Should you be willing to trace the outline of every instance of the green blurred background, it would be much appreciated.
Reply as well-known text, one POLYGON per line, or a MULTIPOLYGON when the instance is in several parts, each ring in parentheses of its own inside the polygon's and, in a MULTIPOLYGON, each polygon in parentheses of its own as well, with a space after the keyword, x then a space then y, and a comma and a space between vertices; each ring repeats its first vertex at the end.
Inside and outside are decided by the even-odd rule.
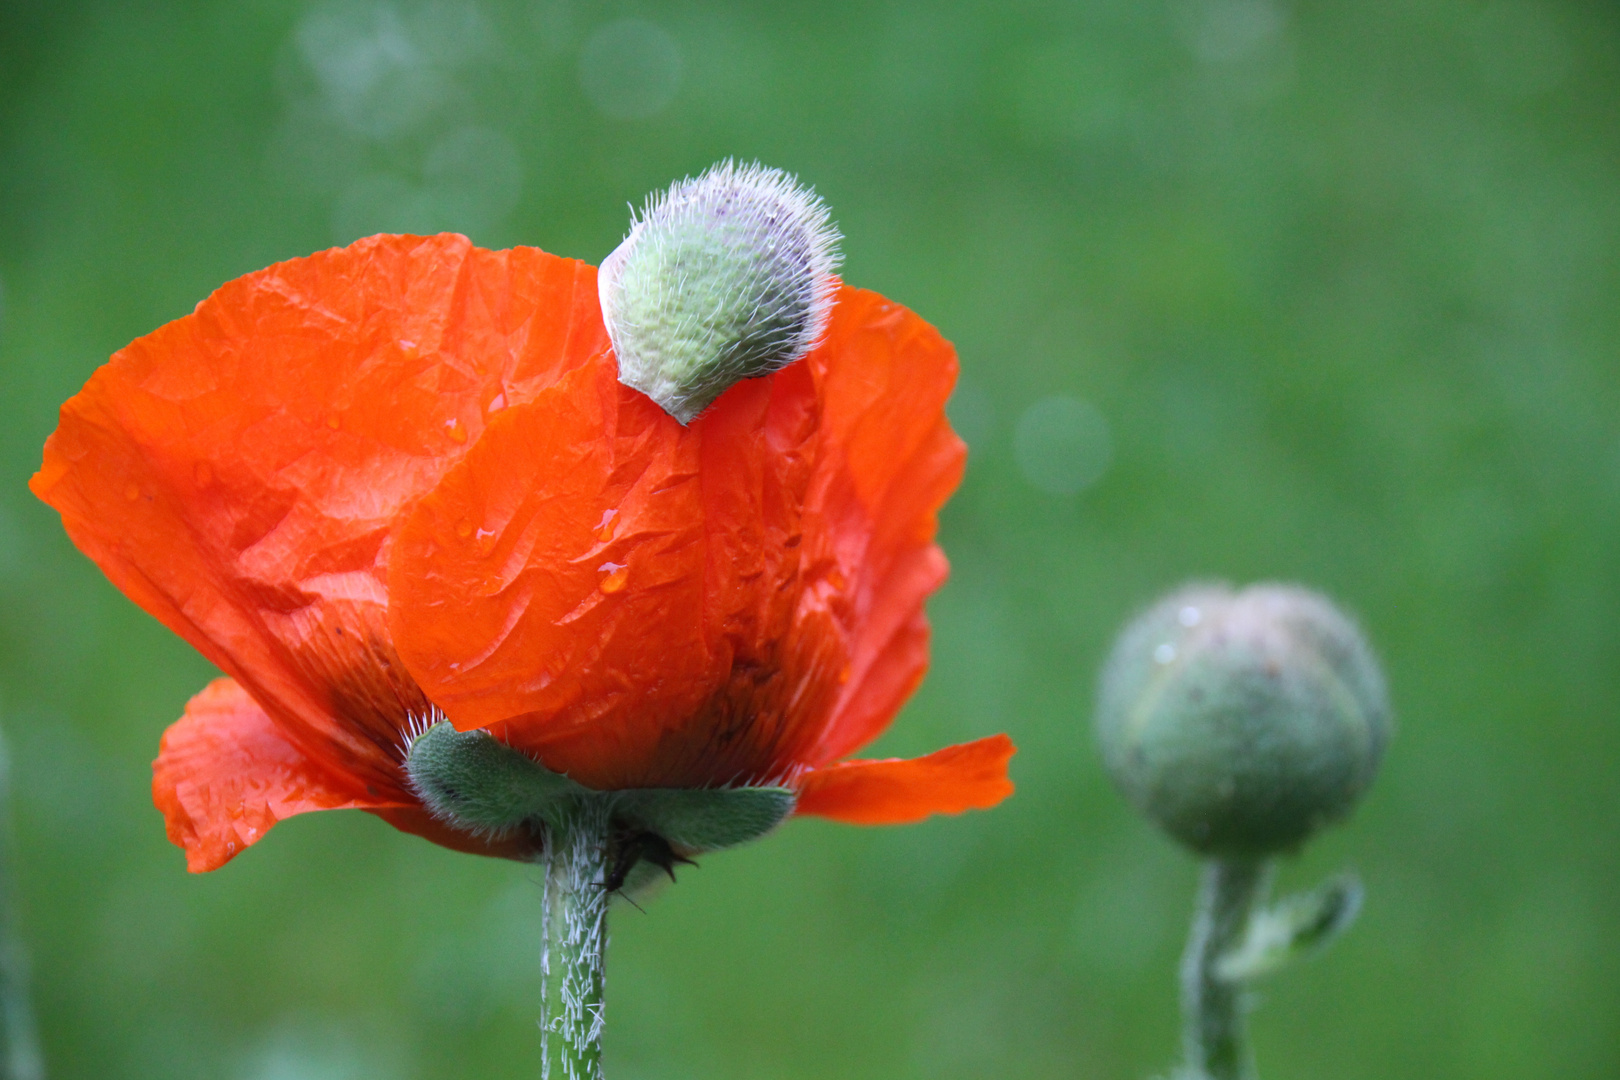
POLYGON ((178 316, 229 277, 375 231, 461 230, 486 247, 524 243, 598 262, 622 236, 629 201, 728 154, 794 169, 829 198, 846 234, 847 278, 913 306, 959 345, 964 375, 951 411, 973 454, 941 532, 955 575, 934 602, 935 669, 877 752, 903 755, 1005 729, 1018 741, 1017 796, 996 811, 884 831, 799 821, 750 849, 710 858, 647 908, 614 914, 608 1061, 611 1080, 1093 1077, 1144 1080, 1175 1060, 1175 969, 1196 876, 1192 862, 1130 813, 1103 777, 1088 734, 1094 674, 1117 625, 1187 577, 1299 579, 1358 611, 1386 661, 1402 727, 1362 810, 1283 871, 1287 887, 1354 865, 1370 888, 1363 920, 1331 953, 1269 985, 1254 1031, 1267 1079, 1620 1077, 1620 66, 1620 9, 1603 2, 1184 0, 797 4, 328 0, 4 0, 0 31, 0 719, 12 748, 19 912, 48 1072, 53 1079, 398 1080, 538 1076, 538 890, 532 869, 448 853, 357 813, 297 818, 219 873, 188 877, 148 799, 148 760, 209 667, 109 586, 24 488, 59 406, 116 347, 178 316))

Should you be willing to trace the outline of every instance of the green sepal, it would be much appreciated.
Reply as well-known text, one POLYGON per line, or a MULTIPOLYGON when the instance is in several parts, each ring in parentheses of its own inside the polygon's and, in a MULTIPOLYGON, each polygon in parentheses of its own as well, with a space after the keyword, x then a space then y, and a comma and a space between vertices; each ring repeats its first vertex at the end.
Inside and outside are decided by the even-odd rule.
POLYGON ((707 789, 631 789, 616 793, 615 817, 657 835, 682 852, 692 854, 733 847, 763 836, 787 818, 796 806, 796 794, 784 787, 740 787, 707 789))
POLYGON ((1246 982, 1271 974, 1306 956, 1325 948, 1354 922, 1362 906, 1365 889, 1355 875, 1345 874, 1308 892, 1291 896, 1258 911, 1251 917, 1245 936, 1239 945, 1216 962, 1215 973, 1222 980, 1235 983, 1246 982))
POLYGON ((437 816, 470 831, 502 833, 527 821, 541 820, 555 825, 575 799, 589 790, 559 774, 551 772, 527 756, 481 731, 458 732, 447 720, 435 724, 412 742, 405 764, 412 786, 427 808, 437 816))
POLYGON ((413 788, 431 812, 454 825, 475 832, 501 833, 528 822, 542 822, 555 828, 566 828, 566 818, 588 800, 609 799, 613 820, 624 830, 654 834, 684 856, 719 850, 754 840, 773 829, 793 812, 797 795, 783 786, 703 789, 633 789, 611 792, 594 791, 550 770, 482 731, 457 732, 448 721, 440 721, 412 742, 405 765, 413 788))

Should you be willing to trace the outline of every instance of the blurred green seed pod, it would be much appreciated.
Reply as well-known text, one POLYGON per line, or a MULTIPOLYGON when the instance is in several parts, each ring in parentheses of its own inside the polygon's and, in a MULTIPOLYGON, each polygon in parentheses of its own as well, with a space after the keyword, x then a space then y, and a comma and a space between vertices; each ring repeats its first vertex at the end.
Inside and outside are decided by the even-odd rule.
POLYGON ((788 173, 754 164, 739 165, 727 160, 652 197, 620 246, 603 261, 598 279, 601 308, 619 365, 620 381, 648 395, 684 425, 737 382, 770 373, 808 354, 825 332, 835 295, 838 233, 825 203, 788 173))
POLYGON ((1393 728, 1383 675, 1357 626, 1324 597, 1294 585, 1260 584, 1235 592, 1224 585, 1193 585, 1172 593, 1125 628, 1102 675, 1096 728, 1106 768, 1130 801, 1171 835, 1201 855, 1225 858, 1258 858, 1294 850, 1320 827, 1345 816, 1372 781, 1393 728))

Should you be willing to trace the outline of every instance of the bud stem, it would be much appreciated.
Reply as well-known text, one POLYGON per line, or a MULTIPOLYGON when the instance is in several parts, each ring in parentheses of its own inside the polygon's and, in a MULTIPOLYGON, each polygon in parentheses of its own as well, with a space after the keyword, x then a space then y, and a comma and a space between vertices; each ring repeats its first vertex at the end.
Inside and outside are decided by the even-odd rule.
POLYGON ((608 894, 604 884, 610 813, 607 799, 581 798, 548 829, 542 863, 544 867, 544 943, 542 947, 542 1080, 552 1080, 554 1073, 561 1080, 601 1080, 608 894), (553 959, 557 970, 556 993, 552 994, 553 959))
POLYGON ((1206 863, 1196 910, 1181 968, 1186 1080, 1255 1080, 1256 1075, 1246 1036, 1247 991, 1243 982, 1222 978, 1216 969, 1221 958, 1242 944, 1251 916, 1269 889, 1272 866, 1271 860, 1215 859, 1206 863))

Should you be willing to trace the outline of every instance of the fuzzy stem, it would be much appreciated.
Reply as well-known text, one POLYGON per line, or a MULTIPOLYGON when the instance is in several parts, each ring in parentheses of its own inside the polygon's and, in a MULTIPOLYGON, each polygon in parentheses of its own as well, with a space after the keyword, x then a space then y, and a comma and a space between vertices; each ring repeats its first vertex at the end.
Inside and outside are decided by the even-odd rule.
POLYGON ((542 960, 544 1005, 542 1023, 542 1080, 552 1080, 554 1067, 559 1080, 602 1080, 601 1047, 604 1022, 604 997, 608 894, 603 885, 610 810, 605 799, 582 799, 557 825, 547 829, 545 865, 545 942, 542 960))
POLYGON ((1215 860, 1206 864, 1196 910, 1181 968, 1182 999, 1187 1080, 1255 1080, 1255 1072, 1245 1033, 1246 989, 1241 983, 1219 977, 1215 968, 1221 958, 1241 943, 1252 913, 1268 889, 1271 864, 1264 860, 1215 860))

